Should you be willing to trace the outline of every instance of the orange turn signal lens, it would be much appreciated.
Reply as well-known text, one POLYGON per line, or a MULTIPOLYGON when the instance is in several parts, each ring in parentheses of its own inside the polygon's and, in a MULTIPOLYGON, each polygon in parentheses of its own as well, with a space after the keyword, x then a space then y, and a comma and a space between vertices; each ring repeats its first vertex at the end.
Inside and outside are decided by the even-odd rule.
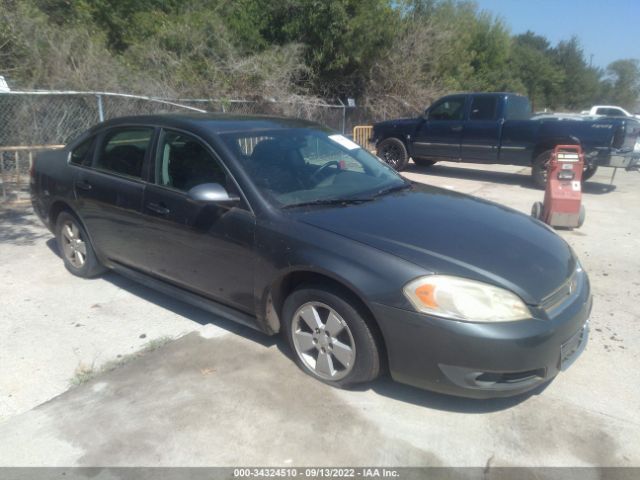
POLYGON ((425 306, 436 309, 438 306, 437 302, 435 298, 435 292, 436 286, 428 284, 424 284, 415 289, 415 294, 425 306))

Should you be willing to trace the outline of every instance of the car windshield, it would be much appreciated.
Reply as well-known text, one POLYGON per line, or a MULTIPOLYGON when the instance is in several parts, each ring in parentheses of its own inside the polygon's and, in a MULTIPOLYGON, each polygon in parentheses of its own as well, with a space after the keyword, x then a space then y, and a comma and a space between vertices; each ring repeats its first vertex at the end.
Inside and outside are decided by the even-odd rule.
POLYGON ((295 128, 254 132, 237 132, 221 135, 225 142, 232 149, 255 184, 269 200, 281 207, 292 207, 313 204, 334 204, 365 201, 382 194, 411 185, 380 160, 345 137, 318 129, 295 128))

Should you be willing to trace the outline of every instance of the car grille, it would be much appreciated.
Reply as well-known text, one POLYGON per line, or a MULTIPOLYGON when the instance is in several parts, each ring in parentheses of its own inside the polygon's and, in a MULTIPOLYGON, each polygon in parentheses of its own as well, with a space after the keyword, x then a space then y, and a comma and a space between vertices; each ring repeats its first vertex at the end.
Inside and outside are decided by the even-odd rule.
POLYGON ((577 295, 579 288, 579 281, 582 274, 582 268, 577 268, 570 278, 556 290, 542 300, 542 306, 547 312, 555 309, 569 299, 577 295))

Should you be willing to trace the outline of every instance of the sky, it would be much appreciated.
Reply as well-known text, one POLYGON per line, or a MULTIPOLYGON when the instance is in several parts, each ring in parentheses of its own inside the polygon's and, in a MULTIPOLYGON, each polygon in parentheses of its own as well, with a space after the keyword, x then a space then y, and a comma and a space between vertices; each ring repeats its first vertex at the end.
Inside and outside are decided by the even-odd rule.
POLYGON ((587 63, 591 59, 594 66, 605 68, 608 64, 617 59, 628 58, 640 59, 640 0, 475 0, 481 10, 486 10, 502 18, 513 34, 523 33, 529 30, 546 37, 554 47, 558 41, 569 39, 573 34, 579 38, 587 63))

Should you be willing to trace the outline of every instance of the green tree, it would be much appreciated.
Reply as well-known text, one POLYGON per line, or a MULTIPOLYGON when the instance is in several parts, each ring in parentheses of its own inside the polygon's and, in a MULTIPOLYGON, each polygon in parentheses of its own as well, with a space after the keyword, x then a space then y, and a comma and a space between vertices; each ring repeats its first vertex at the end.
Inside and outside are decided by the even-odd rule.
POLYGON ((606 72, 608 77, 607 79, 608 89, 607 101, 613 104, 621 106, 629 110, 634 110, 640 98, 640 62, 635 59, 624 59, 615 61, 608 65, 606 72))
POLYGON ((519 79, 531 101, 534 111, 556 106, 550 103, 551 99, 558 99, 560 92, 560 88, 564 78, 564 70, 559 68, 554 64, 549 43, 544 37, 537 35, 530 31, 514 36, 510 61, 512 72, 519 79))
POLYGON ((552 105, 574 110, 578 110, 589 107, 593 103, 593 99, 599 95, 601 86, 601 71, 596 68, 589 67, 585 60, 583 51, 578 40, 575 36, 567 41, 561 41, 552 52, 555 68, 561 69, 565 74, 558 90, 551 100, 552 105))

